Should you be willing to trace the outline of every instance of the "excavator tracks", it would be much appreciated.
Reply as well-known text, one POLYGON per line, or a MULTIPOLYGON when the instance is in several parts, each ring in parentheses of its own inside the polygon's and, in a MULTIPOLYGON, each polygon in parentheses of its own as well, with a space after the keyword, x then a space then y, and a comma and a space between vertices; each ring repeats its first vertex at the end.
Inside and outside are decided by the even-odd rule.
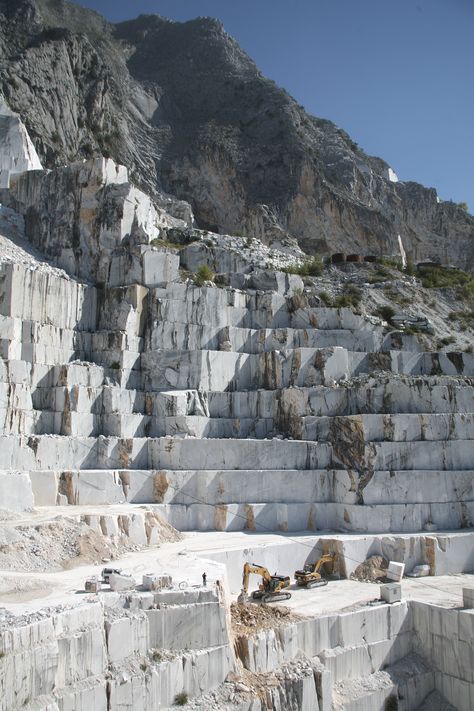
POLYGON ((262 603, 269 603, 271 602, 287 600, 291 598, 291 593, 287 592, 278 593, 272 594, 271 593, 263 594, 261 598, 262 603))
POLYGON ((304 586, 308 589, 327 586, 326 585, 328 584, 328 580, 323 578, 319 579, 321 580, 310 581, 304 586))

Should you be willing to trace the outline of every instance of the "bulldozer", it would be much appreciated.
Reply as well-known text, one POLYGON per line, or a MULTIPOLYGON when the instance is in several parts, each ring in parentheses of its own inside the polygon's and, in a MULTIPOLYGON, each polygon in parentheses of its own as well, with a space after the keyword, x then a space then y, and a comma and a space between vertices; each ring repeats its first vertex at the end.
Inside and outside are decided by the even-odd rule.
POLYGON ((256 564, 245 562, 243 570, 243 580, 242 589, 237 602, 245 602, 248 598, 248 592, 249 578, 251 574, 255 574, 260 575, 262 579, 257 590, 253 591, 251 595, 252 599, 259 599, 264 603, 279 600, 286 600, 291 598, 291 593, 283 590, 290 585, 290 576, 271 575, 269 571, 264 567, 256 564))
POLYGON ((326 565, 330 565, 331 571, 335 561, 336 554, 332 553, 333 554, 324 554, 314 563, 305 564, 303 569, 295 571, 295 578, 298 586, 302 586, 308 588, 321 587, 328 584, 328 580, 321 575, 321 569, 326 565))

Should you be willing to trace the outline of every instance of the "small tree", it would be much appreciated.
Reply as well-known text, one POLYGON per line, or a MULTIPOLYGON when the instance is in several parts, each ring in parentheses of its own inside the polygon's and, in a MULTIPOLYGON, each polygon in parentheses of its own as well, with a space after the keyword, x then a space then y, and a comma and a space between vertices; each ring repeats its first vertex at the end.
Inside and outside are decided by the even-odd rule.
POLYGON ((380 316, 382 318, 390 324, 391 324, 393 316, 395 315, 395 310, 389 305, 384 305, 379 307, 376 311, 376 315, 380 316))
POLYGON ((215 276, 215 275, 211 268, 206 264, 201 264, 198 269, 194 277, 194 281, 197 286, 201 286, 207 281, 213 281, 215 276))
POLYGON ((182 706, 186 705, 188 701, 188 697, 187 693, 183 692, 179 693, 175 696, 174 704, 177 706, 182 706))
POLYGON ((408 256, 405 270, 406 274, 410 276, 414 276, 416 272, 416 269, 412 258, 408 256))
POLYGON ((469 212, 469 208, 467 203, 464 201, 462 201, 458 203, 458 207, 459 207, 466 212, 469 212))

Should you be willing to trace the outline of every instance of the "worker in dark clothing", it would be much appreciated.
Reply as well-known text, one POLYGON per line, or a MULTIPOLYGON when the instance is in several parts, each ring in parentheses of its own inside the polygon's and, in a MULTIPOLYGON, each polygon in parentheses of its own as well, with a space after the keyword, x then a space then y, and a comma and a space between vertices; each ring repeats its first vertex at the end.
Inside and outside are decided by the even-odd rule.
POLYGON ((207 576, 206 572, 203 572, 202 576, 203 586, 205 587, 207 584, 207 576))

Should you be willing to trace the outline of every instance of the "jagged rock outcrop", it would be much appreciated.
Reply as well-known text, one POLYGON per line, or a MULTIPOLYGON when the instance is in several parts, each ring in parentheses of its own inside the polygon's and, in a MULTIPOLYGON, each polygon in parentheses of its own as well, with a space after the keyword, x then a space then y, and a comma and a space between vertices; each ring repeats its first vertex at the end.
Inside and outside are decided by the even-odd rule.
POLYGON ((0 80, 8 103, 24 120, 42 159, 48 167, 100 152, 111 156, 128 167, 140 185, 153 193, 169 213, 181 219, 190 213, 183 200, 191 203, 199 225, 222 232, 242 232, 270 242, 291 235, 308 251, 398 252, 398 234, 413 259, 436 259, 472 269, 474 218, 453 203, 439 202, 435 191, 413 183, 397 183, 392 169, 382 160, 365 155, 346 133, 328 121, 310 116, 285 92, 260 74, 256 66, 216 21, 201 18, 187 23, 174 23, 154 15, 113 26, 97 14, 59 0, 1 0, 0 5, 0 80))
POLYGON ((2 147, 0 155, 0 188, 8 188, 10 184, 10 180, 11 176, 23 172, 37 169, 42 170, 42 166, 32 142, 28 134, 24 125, 18 116, 9 109, 0 93, 0 143, 2 147))
POLYGON ((68 273, 94 283, 159 285, 177 279, 179 259, 174 255, 159 254, 149 246, 168 228, 187 229, 187 223, 171 216, 153 203, 147 195, 130 184, 126 168, 117 165, 110 159, 96 158, 51 171, 28 171, 11 180, 10 190, 3 198, 25 219, 25 229, 29 242, 41 251, 49 259, 65 269, 68 273))

